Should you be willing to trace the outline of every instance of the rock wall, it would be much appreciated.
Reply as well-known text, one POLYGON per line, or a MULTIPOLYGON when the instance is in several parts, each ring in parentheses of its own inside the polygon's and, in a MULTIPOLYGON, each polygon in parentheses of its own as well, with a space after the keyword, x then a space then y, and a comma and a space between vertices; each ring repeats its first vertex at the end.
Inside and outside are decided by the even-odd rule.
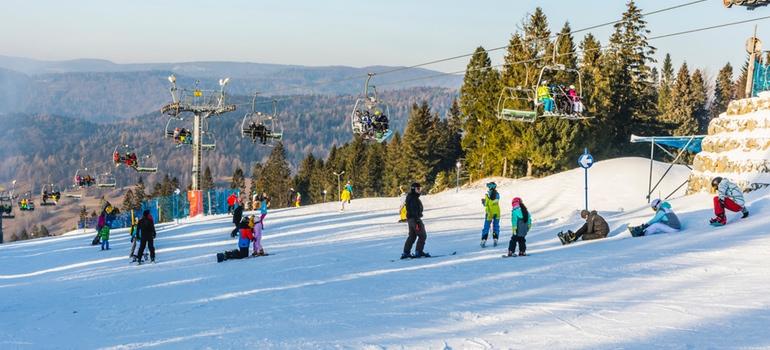
POLYGON ((702 143, 702 151, 695 158, 688 188, 688 193, 704 190, 709 191, 711 179, 716 176, 720 176, 730 179, 747 191, 770 185, 770 92, 763 92, 759 97, 739 100, 730 102, 727 112, 712 120, 709 125, 708 132, 702 143))

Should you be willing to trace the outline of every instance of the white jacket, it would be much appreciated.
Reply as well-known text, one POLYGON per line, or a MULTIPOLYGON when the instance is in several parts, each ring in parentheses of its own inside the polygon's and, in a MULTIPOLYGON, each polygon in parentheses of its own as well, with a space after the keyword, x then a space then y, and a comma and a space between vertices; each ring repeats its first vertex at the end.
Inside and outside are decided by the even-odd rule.
POLYGON ((729 198, 737 204, 743 207, 745 203, 742 191, 736 184, 732 182, 727 179, 723 179, 719 184, 717 190, 719 199, 723 201, 726 197, 729 198))

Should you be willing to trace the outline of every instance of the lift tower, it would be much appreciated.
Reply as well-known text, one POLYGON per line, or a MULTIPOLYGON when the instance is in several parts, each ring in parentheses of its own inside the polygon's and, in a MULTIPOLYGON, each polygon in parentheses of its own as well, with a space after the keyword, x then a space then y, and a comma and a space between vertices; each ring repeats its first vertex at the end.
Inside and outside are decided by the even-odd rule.
MULTIPOLYGON (((192 191, 197 192, 200 199, 200 194, 202 154, 202 127, 204 122, 210 117, 237 110, 234 104, 226 105, 226 99, 225 88, 229 81, 229 78, 219 79, 220 90, 203 90, 199 88, 199 81, 195 81, 195 86, 192 90, 186 89, 178 89, 176 83, 176 77, 172 75, 167 78, 171 84, 170 90, 172 98, 172 102, 162 107, 160 112, 173 118, 182 119, 187 115, 193 115, 192 141, 193 158, 192 165, 192 191)), ((193 215, 192 207, 191 209, 191 215, 193 215)))

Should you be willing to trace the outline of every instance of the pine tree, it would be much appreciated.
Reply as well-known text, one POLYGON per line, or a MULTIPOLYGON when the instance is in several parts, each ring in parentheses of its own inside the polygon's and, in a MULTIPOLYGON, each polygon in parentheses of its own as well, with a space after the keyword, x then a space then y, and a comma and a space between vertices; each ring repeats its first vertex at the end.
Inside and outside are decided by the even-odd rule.
MULTIPOLYGON (((463 84, 460 90, 460 99, 459 103, 464 122, 463 127, 465 135, 462 140, 462 145, 465 152, 467 169, 475 177, 481 177, 493 173, 496 165, 500 169, 502 163, 498 148, 492 143, 496 140, 486 141, 489 134, 504 140, 507 135, 502 135, 497 128, 498 121, 496 108, 500 90, 500 79, 499 74, 491 65, 491 60, 483 47, 477 48, 468 65, 463 84)), ((405 133, 404 138, 409 139, 405 133)))
POLYGON ((87 209, 85 205, 83 205, 80 210, 79 215, 79 219, 82 224, 85 225, 86 220, 88 216, 87 209))
POLYGON ((386 152, 385 167, 383 185, 385 188, 385 193, 390 196, 394 196, 398 194, 398 187, 403 186, 409 181, 408 174, 403 165, 403 161, 404 155, 402 151, 402 144, 400 135, 397 131, 386 146, 386 152))
POLYGON ((375 143, 367 147, 367 153, 364 167, 367 171, 364 177, 366 187, 364 191, 364 196, 380 196, 384 194, 384 188, 383 177, 385 170, 385 164, 384 155, 386 151, 385 146, 379 143, 375 143))
MULTIPOLYGON (((596 78, 601 75, 601 63, 602 59, 601 44, 590 32, 584 38, 579 47, 583 54, 579 63, 579 67, 583 82, 581 94, 584 107, 584 113, 589 116, 595 116, 599 113, 593 101, 602 98, 598 94, 596 87, 596 78)), ((593 148, 593 144, 588 144, 588 146, 593 148)), ((594 138, 589 139, 593 142, 594 138)))
POLYGON ((430 107, 424 102, 420 105, 414 104, 410 113, 403 140, 403 148, 405 164, 404 165, 410 177, 410 180, 425 184, 423 186, 427 189, 431 188, 428 182, 431 171, 435 165, 435 161, 431 157, 431 151, 432 145, 428 137, 432 124, 430 107))
POLYGON ((132 209, 138 210, 142 207, 142 203, 149 197, 146 195, 145 188, 143 178, 139 176, 139 179, 134 189, 134 200, 132 205, 132 209))
POLYGON ((671 96, 671 91, 674 81, 674 70, 670 55, 667 53, 663 62, 661 77, 658 89, 658 99, 657 106, 659 114, 663 115, 670 112, 671 96))
POLYGON ((747 98, 748 97, 745 92, 748 76, 750 56, 744 62, 741 68, 741 73, 736 81, 734 86, 736 98, 739 99, 747 98))
POLYGON ((206 166, 204 173, 201 179, 200 189, 203 191, 208 191, 214 189, 214 182, 211 170, 209 166, 206 166))
POLYGON ((289 199, 288 190, 290 186, 290 169, 286 159, 285 151, 282 143, 279 142, 272 150, 270 156, 260 172, 260 178, 257 185, 263 185, 265 190, 272 199, 272 205, 280 208, 287 204, 289 199))
POLYGON ((693 86, 687 63, 685 61, 678 71, 676 80, 673 85, 671 96, 671 108, 670 113, 664 115, 665 121, 672 123, 673 127, 671 134, 678 136, 687 136, 696 134, 699 126, 695 115, 696 103, 694 99, 693 86))
POLYGON ((27 228, 23 228, 19 235, 18 240, 27 240, 30 238, 27 230, 25 229, 27 228))
POLYGON ((710 110, 710 119, 717 118, 721 113, 726 112, 729 102, 735 98, 735 86, 733 82, 733 68, 730 63, 727 63, 719 72, 716 79, 713 99, 710 110))
POLYGON ((312 193, 310 190, 312 176, 315 170, 316 160, 312 153, 308 153, 300 164, 298 171, 293 180, 293 188, 302 194, 302 200, 304 203, 311 204, 319 202, 316 193, 312 193))
POLYGON ((692 88, 692 97, 694 110, 693 115, 699 126, 698 130, 695 132, 704 133, 708 127, 709 117, 709 112, 707 104, 707 98, 708 86, 707 86, 701 70, 696 69, 691 78, 692 88))
POLYGON ((234 171, 230 185, 231 190, 232 189, 236 189, 240 190, 241 193, 245 193, 246 186, 246 182, 244 173, 242 168, 238 167, 234 171))
MULTIPOLYGON (((125 212, 129 212, 131 210, 135 209, 135 205, 136 201, 134 197, 135 197, 132 190, 128 189, 125 194, 123 200, 123 202, 121 206, 121 210, 125 212)), ((85 206, 82 208, 85 209, 85 206)))
POLYGON ((41 224, 39 229, 39 233, 41 237, 46 237, 50 236, 50 233, 46 226, 41 224))

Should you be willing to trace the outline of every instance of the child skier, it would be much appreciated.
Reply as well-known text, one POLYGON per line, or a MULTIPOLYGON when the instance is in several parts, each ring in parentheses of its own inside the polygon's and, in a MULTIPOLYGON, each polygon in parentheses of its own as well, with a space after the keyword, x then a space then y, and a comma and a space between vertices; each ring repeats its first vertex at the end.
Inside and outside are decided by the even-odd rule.
POLYGON ((526 256, 526 235, 531 227, 531 216, 523 202, 518 196, 512 199, 512 236, 509 245, 507 256, 510 257, 515 255, 515 249, 518 242, 519 256, 526 256))
POLYGON ((114 217, 112 214, 113 208, 109 203, 104 209, 98 219, 97 226, 97 230, 101 244, 101 250, 109 250, 109 243, 110 225, 112 224, 114 217))
POLYGON ((657 213, 646 223, 637 227, 629 227, 629 230, 634 237, 657 234, 660 233, 670 233, 679 232, 681 228, 680 222, 669 203, 655 198, 650 204, 651 209, 657 213))
POLYGON ((714 197, 714 211, 716 216, 710 220, 710 224, 714 226, 724 226, 727 222, 725 213, 725 209, 735 212, 742 211, 742 218, 745 218, 749 216, 749 212, 745 205, 745 201, 742 192, 735 183, 721 177, 715 177, 712 181, 712 188, 717 191, 717 196, 714 197))
POLYGON ((482 230, 480 247, 485 248, 491 224, 492 226, 492 233, 494 242, 493 246, 497 247, 499 235, 500 208, 499 205, 500 194, 496 191, 496 185, 493 181, 487 184, 488 191, 482 200, 482 204, 485 208, 485 218, 484 225, 482 230))
POLYGON ((262 228, 261 221, 257 221, 254 216, 252 216, 249 223, 252 228, 253 232, 253 251, 252 256, 256 257, 257 256, 262 256, 269 255, 265 253, 261 244, 262 232, 262 228))
POLYGON ((268 195, 264 192, 263 192, 261 197, 260 198, 260 216, 259 221, 261 228, 261 230, 264 230, 264 220, 268 212, 268 208, 270 203, 268 195))
POLYGON ((131 258, 133 263, 139 260, 135 254, 135 249, 137 245, 137 241, 141 240, 137 226, 138 221, 136 218, 132 218, 131 226, 129 231, 131 243, 131 249, 129 258, 131 258))

